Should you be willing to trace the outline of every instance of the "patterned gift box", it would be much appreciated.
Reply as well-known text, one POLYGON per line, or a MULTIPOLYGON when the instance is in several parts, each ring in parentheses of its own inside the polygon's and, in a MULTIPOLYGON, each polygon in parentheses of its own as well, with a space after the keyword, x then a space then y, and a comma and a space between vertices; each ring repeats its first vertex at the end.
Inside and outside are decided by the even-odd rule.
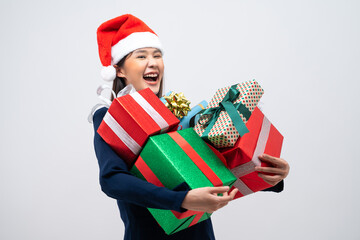
POLYGON ((233 147, 239 137, 247 132, 246 129, 245 124, 259 101, 264 92, 260 85, 254 80, 249 81, 219 89, 217 91, 212 99, 209 103, 206 109, 217 109, 221 110, 217 118, 213 119, 210 115, 203 115, 193 129, 203 138, 214 145, 217 148, 233 147), (228 111, 223 111, 223 109, 219 109, 221 105, 225 105, 224 101, 232 102, 238 112, 235 114, 228 111), (227 97, 232 90, 239 91, 238 95, 232 94, 232 97, 227 97), (216 121, 211 127, 206 125, 211 121, 216 121), (234 124, 234 117, 238 118, 238 123, 234 124))
POLYGON ((143 90, 136 92, 114 99, 103 119, 97 131, 99 134, 111 147, 127 164, 130 167, 136 159, 149 136, 169 131, 173 131, 178 128, 179 120, 170 112, 153 92, 148 88, 143 90))
POLYGON ((234 198, 238 198, 273 186, 262 180, 254 170, 255 166, 269 166, 268 164, 259 160, 258 156, 264 153, 276 157, 280 157, 281 149, 283 140, 283 136, 279 132, 264 115, 260 110, 256 107, 246 125, 250 132, 239 138, 234 147, 227 149, 222 149, 221 151, 226 160, 228 167, 234 175, 238 178, 234 185, 239 191, 234 198))
MULTIPOLYGON (((236 180, 235 176, 229 171, 223 163, 201 138, 196 134, 192 128, 189 128, 184 130, 153 136, 149 139, 131 171, 136 176, 152 183, 158 186, 163 186, 169 189, 173 189, 184 182, 192 189, 203 187, 207 187, 227 185, 231 186, 236 180)), ((202 212, 188 211, 181 213, 175 211, 149 208, 149 210, 156 220, 167 234, 171 234, 191 226, 208 218, 211 214, 202 212)))

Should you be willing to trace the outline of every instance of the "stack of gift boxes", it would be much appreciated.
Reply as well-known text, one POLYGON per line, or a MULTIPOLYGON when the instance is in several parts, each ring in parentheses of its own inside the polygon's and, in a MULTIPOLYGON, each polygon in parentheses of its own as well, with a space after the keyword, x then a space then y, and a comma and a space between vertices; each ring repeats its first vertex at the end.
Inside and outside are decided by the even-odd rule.
MULTIPOLYGON (((190 110, 189 101, 181 94, 169 93, 160 99, 149 89, 142 90, 114 99, 98 129, 100 135, 128 165, 134 175, 156 185, 172 189, 184 183, 191 189, 215 186, 229 186, 233 188, 238 188, 237 198, 271 187, 259 177, 254 170, 255 166, 268 166, 257 157, 264 153, 277 157, 280 155, 283 137, 258 108, 257 105, 263 93, 263 88, 253 80, 220 89, 216 92, 210 102, 203 101, 190 110)), ((209 213, 189 211, 181 213, 174 211, 148 208, 150 212, 168 235, 189 227, 210 217, 209 213)))

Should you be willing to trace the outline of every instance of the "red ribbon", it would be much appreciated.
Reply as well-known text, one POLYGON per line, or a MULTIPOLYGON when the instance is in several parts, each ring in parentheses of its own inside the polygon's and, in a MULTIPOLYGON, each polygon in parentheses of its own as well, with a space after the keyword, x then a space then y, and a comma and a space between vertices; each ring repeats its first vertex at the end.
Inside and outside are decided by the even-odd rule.
POLYGON ((228 167, 225 157, 216 149, 211 145, 208 143, 206 143, 208 146, 214 153, 222 162, 227 168, 228 168, 228 167))
POLYGON ((135 163, 135 165, 142 174, 147 181, 150 182, 155 185, 159 187, 164 187, 164 186, 161 182, 149 167, 142 158, 140 155, 135 163))
MULTIPOLYGON (((164 187, 164 186, 161 182, 142 158, 143 157, 139 156, 135 164, 135 165, 147 181, 159 187, 164 187)), ((182 213, 172 210, 171 211, 175 216, 176 218, 181 219, 185 218, 190 217, 196 214, 201 216, 197 219, 199 220, 204 213, 204 212, 188 210, 182 213)), ((194 220, 197 218, 196 216, 191 224, 193 224, 194 220)), ((194 225, 196 223, 195 221, 194 225)))
POLYGON ((221 180, 213 171, 201 157, 192 147, 178 132, 172 132, 167 134, 182 148, 182 149, 190 158, 194 163, 204 174, 214 186, 222 186, 223 184, 221 180))

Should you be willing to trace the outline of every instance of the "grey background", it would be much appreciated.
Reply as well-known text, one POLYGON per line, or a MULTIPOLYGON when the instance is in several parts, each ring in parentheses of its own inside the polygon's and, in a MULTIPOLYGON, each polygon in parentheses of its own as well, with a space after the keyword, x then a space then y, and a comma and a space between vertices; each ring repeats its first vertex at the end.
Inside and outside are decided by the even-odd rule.
POLYGON ((195 104, 203 99, 209 100, 217 88, 256 78, 266 91, 263 97, 264 112, 285 137, 282 156, 292 165, 283 194, 257 193, 234 201, 213 215, 215 233, 218 239, 360 239, 359 221, 360 217, 358 177, 359 161, 357 154, 360 114, 358 97, 360 52, 359 1, 308 0, 296 1, 275 0, 269 1, 155 1, 39 1, 0 1, 1 104, 0 137, 0 240, 31 239, 37 240, 58 239, 121 239, 124 230, 115 201, 101 192, 98 182, 98 168, 92 145, 93 129, 86 119, 91 107, 97 103, 96 88, 102 84, 96 39, 96 28, 104 21, 125 13, 131 13, 142 19, 158 33, 165 47, 166 90, 182 91, 195 104))

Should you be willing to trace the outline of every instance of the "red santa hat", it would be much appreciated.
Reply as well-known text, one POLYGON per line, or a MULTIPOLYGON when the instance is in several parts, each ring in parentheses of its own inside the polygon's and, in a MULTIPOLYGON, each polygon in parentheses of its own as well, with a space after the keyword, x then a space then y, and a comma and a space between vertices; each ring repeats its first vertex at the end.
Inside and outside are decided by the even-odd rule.
POLYGON ((107 81, 113 81, 116 77, 116 69, 112 66, 116 64, 124 57, 128 54, 137 49, 147 47, 151 47, 156 48, 162 51, 162 47, 159 39, 155 32, 147 26, 144 22, 132 15, 127 14, 115 18, 101 24, 97 30, 97 36, 99 55, 103 68, 101 72, 102 78, 107 81))

